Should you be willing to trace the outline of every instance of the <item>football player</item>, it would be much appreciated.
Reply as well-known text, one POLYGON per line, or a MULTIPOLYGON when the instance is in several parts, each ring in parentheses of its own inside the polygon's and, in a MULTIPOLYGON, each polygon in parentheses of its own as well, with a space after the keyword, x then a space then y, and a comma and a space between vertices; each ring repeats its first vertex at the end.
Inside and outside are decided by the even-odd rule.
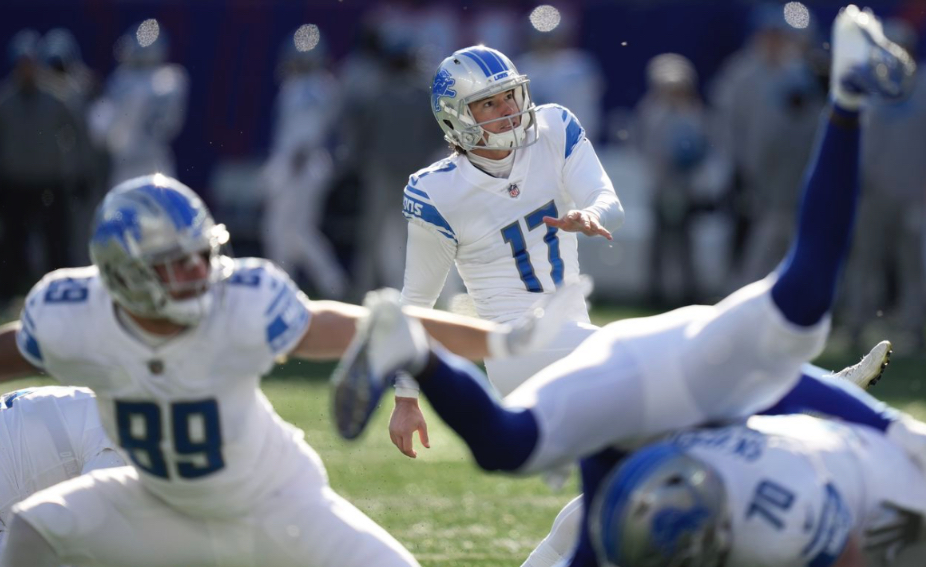
POLYGON ((745 424, 682 432, 636 453, 607 476, 592 504, 589 523, 590 534, 601 565, 668 567, 674 565, 713 567, 751 565, 770 567, 818 566, 865 567, 921 565, 926 543, 921 526, 926 517, 926 475, 898 444, 876 430, 863 425, 826 421, 803 415, 752 416, 745 424))
MULTIPOLYGON (((409 222, 402 303, 432 308, 454 263, 481 318, 502 324, 515 320, 541 296, 579 277, 577 233, 607 238, 623 224, 624 212, 610 180, 576 116, 569 109, 553 104, 537 106, 532 102, 528 77, 520 73, 508 57, 497 50, 478 45, 456 51, 439 65, 431 87, 431 109, 454 154, 410 176, 404 192, 403 211, 409 222)), ((583 296, 574 295, 574 305, 567 311, 564 325, 548 347, 527 357, 484 360, 489 378, 500 394, 507 394, 534 373, 569 353, 598 327, 591 325, 583 296)), ((429 447, 426 422, 417 402, 417 385, 401 376, 397 382, 395 408, 389 426, 391 440, 405 456, 416 457, 412 435, 417 431, 423 446, 429 447)), ((565 508, 554 524, 572 540, 571 507, 565 508)), ((526 565, 542 567, 551 563, 539 560, 526 565)))
MULTIPOLYGON (((129 180, 111 190, 98 209, 90 245, 93 266, 51 272, 28 295, 20 321, 0 327, 0 381, 44 371, 64 383, 93 388, 103 428, 132 466, 97 471, 34 494, 15 507, 8 544, 0 561, 4 567, 45 567, 85 563, 138 567, 221 564, 234 557, 238 563, 277 567, 302 565, 405 566, 418 564, 391 536, 330 489, 319 457, 303 440, 302 433, 279 418, 259 389, 259 379, 283 355, 317 359, 341 355, 365 309, 337 302, 310 302, 281 270, 262 258, 233 260, 219 251, 230 236, 193 192, 177 180, 160 174, 129 180)), ((476 358, 503 351, 518 354, 548 331, 539 319, 511 329, 481 321, 418 310, 428 328, 458 352, 476 358)))
POLYGON ((103 430, 92 391, 85 388, 47 386, 17 390, 0 396, 0 499, 0 549, 6 545, 6 529, 9 524, 12 506, 35 492, 94 470, 122 466, 126 464, 103 430))
MULTIPOLYGON (((409 222, 405 279, 402 295, 403 304, 430 307, 434 305, 452 265, 456 264, 480 318, 502 323, 513 321, 542 295, 551 293, 564 282, 578 278, 577 233, 608 238, 623 222, 624 213, 610 181, 577 119, 568 109, 554 105, 535 106, 531 101, 528 77, 520 74, 506 55, 481 45, 457 51, 440 63, 431 88, 431 109, 454 154, 412 175, 405 189, 403 211, 409 222)), ((568 317, 568 323, 545 353, 533 353, 530 359, 486 360, 487 373, 494 384, 504 395, 537 370, 568 353, 592 331, 584 301, 579 299, 568 317)), ((414 401, 414 384, 399 384, 396 415, 392 429, 393 440, 403 452, 413 457, 410 429, 395 424, 424 424, 414 401)))
MULTIPOLYGON (((396 370, 410 370, 441 417, 466 441, 479 464, 486 469, 526 473, 546 471, 618 444, 638 442, 687 426, 747 416, 777 404, 779 409, 810 409, 843 415, 893 432, 910 430, 908 419, 890 419, 830 381, 801 375, 802 364, 820 352, 829 329, 829 311, 849 244, 858 194, 859 109, 867 96, 897 97, 906 92, 915 64, 904 52, 884 38, 875 16, 851 6, 841 13, 833 30, 833 95, 816 157, 807 176, 795 243, 777 272, 738 291, 715 306, 691 306, 650 318, 614 322, 585 340, 573 353, 536 374, 499 404, 478 378, 478 370, 430 345, 422 332, 388 301, 381 301, 336 375, 370 369, 371 387, 356 381, 360 398, 380 390, 379 383, 396 370)), ((580 545, 569 564, 579 566, 596 564, 589 545, 580 545)), ((593 495, 595 487, 583 470, 583 484, 593 495)), ((587 528, 581 532, 580 542, 587 542, 587 528)))

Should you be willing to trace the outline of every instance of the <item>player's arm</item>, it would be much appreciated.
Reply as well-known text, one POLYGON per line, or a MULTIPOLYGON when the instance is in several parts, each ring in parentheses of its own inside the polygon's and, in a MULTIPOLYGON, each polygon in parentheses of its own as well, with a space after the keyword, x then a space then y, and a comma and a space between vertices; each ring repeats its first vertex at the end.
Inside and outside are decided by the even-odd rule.
MULTIPOLYGON (((358 321, 367 315, 368 311, 364 307, 333 301, 312 301, 311 306, 311 322, 304 336, 291 354, 300 358, 322 360, 337 358, 343 354, 354 335, 358 321)), ((508 333, 507 328, 471 317, 409 306, 405 308, 409 314, 420 319, 429 334, 451 352, 472 360, 481 360, 490 354, 490 333, 508 333)))
POLYGON ((21 329, 20 321, 17 321, 0 326, 0 381, 6 381, 42 373, 42 371, 22 355, 17 344, 17 335, 21 329))
POLYGON ((570 232, 580 232, 588 236, 603 236, 611 241, 612 235, 624 222, 624 211, 609 177, 602 166, 590 142, 586 139, 584 131, 575 116, 566 110, 563 119, 565 123, 565 163, 563 171, 563 181, 567 191, 580 208, 568 211, 559 218, 546 217, 542 220, 548 225, 570 232))

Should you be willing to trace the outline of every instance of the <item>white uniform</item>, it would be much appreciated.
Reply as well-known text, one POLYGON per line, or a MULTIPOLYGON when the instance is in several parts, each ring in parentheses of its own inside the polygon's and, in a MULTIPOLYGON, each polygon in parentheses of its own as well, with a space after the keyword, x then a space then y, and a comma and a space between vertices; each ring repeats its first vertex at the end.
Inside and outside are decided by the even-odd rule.
POLYGON ((506 406, 530 408, 538 423, 539 439, 534 451, 521 470, 528 473, 542 471, 571 462, 614 445, 631 449, 658 436, 684 428, 723 419, 746 417, 773 405, 798 382, 803 364, 821 352, 829 329, 829 317, 811 327, 800 327, 787 321, 773 302, 770 292, 774 276, 741 289, 714 306, 690 306, 648 318, 619 321, 604 327, 569 355, 531 378, 505 399, 506 406))
POLYGON ((19 511, 66 561, 77 564, 91 560, 107 565, 156 566, 226 565, 231 566, 416 565, 410 555, 384 531, 328 488, 326 473, 317 454, 304 442, 302 432, 279 418, 259 389, 259 377, 270 370, 276 358, 289 352, 304 335, 311 319, 308 301, 285 274, 266 260, 237 260, 235 272, 227 282, 213 287, 216 303, 201 323, 158 348, 151 348, 128 333, 119 323, 114 305, 95 267, 57 271, 45 277, 28 296, 17 341, 24 356, 63 382, 90 386, 96 391, 100 416, 106 431, 135 466, 96 472, 35 495, 19 504, 19 511))
POLYGON ((96 469, 125 465, 106 435, 100 422, 93 393, 86 389, 53 386, 22 389, 0 396, 0 548, 5 544, 5 531, 9 523, 12 506, 35 492, 96 469))
POLYGON ((740 567, 795 567, 833 564, 852 534, 866 550, 868 567, 886 566, 888 557, 896 557, 892 565, 921 565, 925 547, 919 525, 926 519, 926 477, 898 446, 873 429, 796 415, 751 417, 745 425, 678 433, 673 442, 687 453, 710 464, 722 478, 727 491, 729 516, 732 530, 732 547, 726 563, 740 567))
MULTIPOLYGON (((481 318, 501 323, 513 322, 534 304, 541 293, 552 293, 558 285, 578 278, 579 270, 576 234, 549 227, 542 222, 544 215, 556 218, 573 209, 595 210, 608 230, 616 230, 624 215, 611 183, 576 117, 568 110, 557 105, 545 105, 537 108, 538 140, 534 145, 514 152, 513 168, 508 178, 496 178, 475 167, 465 155, 454 155, 412 175, 404 194, 404 214, 410 223, 402 301, 406 304, 432 307, 454 262, 481 318)), ((533 354, 529 359, 511 360, 502 372, 498 361, 486 361, 489 378, 505 393, 547 364, 567 354, 593 331, 584 302, 577 302, 569 318, 571 322, 549 352, 533 354)))
POLYGON ((104 96, 93 105, 88 117, 91 133, 112 155, 112 169, 109 186, 114 186, 127 179, 158 172, 174 176, 175 160, 170 144, 179 134, 185 122, 189 87, 189 76, 181 65, 165 64, 152 67, 139 68, 121 64, 109 79, 104 96))

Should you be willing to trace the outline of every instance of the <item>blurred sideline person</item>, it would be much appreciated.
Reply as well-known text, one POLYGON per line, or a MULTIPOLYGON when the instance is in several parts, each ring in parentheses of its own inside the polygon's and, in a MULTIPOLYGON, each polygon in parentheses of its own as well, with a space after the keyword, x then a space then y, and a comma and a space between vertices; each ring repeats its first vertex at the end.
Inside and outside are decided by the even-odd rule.
MULTIPOLYGON (((865 132, 862 142, 861 180, 863 191, 859 212, 860 226, 866 227, 866 235, 855 248, 848 267, 846 292, 847 322, 853 344, 861 344, 866 326, 880 310, 896 327, 895 348, 908 351, 922 351, 926 313, 923 235, 926 222, 926 161, 921 158, 926 150, 926 76, 918 68, 911 97, 899 102, 872 101, 863 116, 865 132)), ((887 20, 884 33, 916 58, 917 34, 906 22, 887 20)))
POLYGON ((166 62, 169 52, 168 38, 156 20, 149 19, 129 29, 116 43, 114 51, 119 64, 107 81, 103 96, 92 105, 89 122, 91 134, 100 145, 108 149, 111 163, 109 187, 134 177, 159 173, 171 176, 175 174, 175 158, 170 145, 184 127, 189 89, 189 78, 186 69, 180 65, 166 62))
POLYGON ((263 172, 267 187, 265 199, 262 236, 267 256, 297 280, 307 278, 316 292, 324 298, 343 299, 347 290, 347 275, 339 262, 332 245, 321 231, 326 196, 331 184, 333 172, 332 157, 327 147, 338 113, 339 88, 335 78, 325 67, 326 58, 325 45, 320 42, 313 46, 300 27, 295 34, 287 37, 281 50, 278 71, 282 79, 275 109, 275 121, 271 154, 263 172))
POLYGON ((105 433, 99 417, 93 392, 85 388, 47 386, 17 390, 0 396, 0 550, 7 545, 7 531, 11 518, 13 505, 38 491, 94 470, 123 466, 125 462, 105 433))
MULTIPOLYGON (((237 562, 273 567, 335 564, 351 567, 418 565, 408 552, 386 532, 330 489, 320 457, 304 442, 302 432, 281 420, 259 389, 259 380, 281 356, 320 359, 339 357, 354 334, 355 322, 367 312, 363 308, 335 302, 310 302, 282 271, 264 259, 232 259, 219 252, 229 235, 189 188, 169 176, 157 175, 131 179, 111 190, 98 209, 90 249, 94 266, 51 272, 28 295, 20 320, 0 327, 0 381, 44 371, 64 383, 93 388, 102 425, 130 466, 98 471, 37 493, 15 506, 7 547, 0 558, 2 567, 49 567, 100 564, 129 567, 170 567, 237 562)), ((553 332, 540 321, 529 320, 515 328, 418 309, 430 329, 450 347, 472 358, 522 352, 553 332)))
POLYGON ((799 199, 798 188, 812 152, 818 117, 826 102, 825 93, 808 59, 807 36, 813 28, 797 30, 785 21, 783 5, 775 3, 760 3, 753 11, 752 17, 756 30, 745 47, 731 56, 714 79, 711 100, 716 110, 720 146, 726 153, 735 173, 734 202, 738 225, 732 265, 739 269, 734 287, 739 287, 762 277, 773 269, 788 247, 799 199))
MULTIPOLYGON (((402 304, 432 308, 440 293, 452 266, 456 265, 480 318, 499 323, 512 322, 544 295, 579 278, 577 233, 608 238, 622 225, 625 214, 613 187, 578 119, 569 109, 554 104, 534 106, 529 81, 502 52, 480 45, 458 50, 440 63, 431 85, 431 109, 453 154, 411 175, 404 192, 403 211, 409 222, 402 304)), ((484 361, 493 386, 504 396, 541 368, 566 355, 596 329, 590 322, 584 298, 576 297, 563 326, 548 348, 525 357, 484 361)), ((417 430, 422 445, 429 446, 426 421, 418 405, 415 383, 400 378, 397 383, 395 408, 389 425, 390 438, 403 454, 415 458, 413 435, 417 430)), ((553 524, 560 541, 570 542, 574 537, 576 500, 567 505, 553 524)), ((546 543, 524 565, 534 567, 549 567, 567 550, 546 543)))
POLYGON ((76 116, 76 125, 81 129, 76 139, 80 142, 74 145, 75 159, 71 160, 69 165, 73 179, 72 197, 69 203, 70 230, 68 252, 73 265, 82 265, 90 262, 85 244, 89 237, 89 228, 94 210, 106 189, 107 156, 105 150, 91 143, 88 128, 88 109, 92 100, 100 95, 100 85, 95 73, 83 62, 79 45, 71 32, 64 28, 53 28, 43 36, 40 45, 40 53, 51 80, 57 83, 64 100, 76 116))
POLYGON ((39 56, 39 34, 32 29, 19 31, 11 40, 7 48, 13 71, 0 89, 0 228, 0 304, 19 294, 25 293, 37 276, 45 271, 73 265, 67 244, 71 236, 70 205, 74 192, 84 184, 81 168, 88 142, 82 120, 65 102, 66 93, 58 82, 52 81, 39 56), (32 235, 40 241, 39 255, 32 254, 29 246, 32 235))
POLYGON ((441 146, 429 134, 432 127, 430 114, 421 102, 427 100, 426 80, 417 64, 416 45, 405 38, 387 36, 381 38, 380 62, 382 74, 372 76, 381 80, 374 85, 366 86, 349 98, 343 122, 349 137, 348 160, 360 174, 361 190, 359 209, 359 225, 363 229, 356 232, 352 273, 354 294, 359 298, 369 290, 379 287, 400 287, 405 269, 406 224, 400 213, 402 191, 409 172, 422 167, 430 161, 441 146))
POLYGON ((647 91, 635 110, 633 137, 648 169, 653 191, 652 205, 655 222, 652 233, 648 279, 651 303, 660 306, 672 290, 686 305, 701 297, 695 266, 692 228, 695 217, 695 176, 709 149, 707 115, 697 90, 697 74, 691 61, 679 54, 668 53, 655 56, 647 65, 647 91), (665 278, 666 274, 675 275, 672 265, 679 266, 679 277, 665 278))
POLYGON ((593 142, 599 141, 602 121, 603 97, 606 84, 600 66, 592 53, 573 46, 577 17, 566 10, 560 12, 562 20, 553 30, 540 31, 532 25, 527 28, 528 50, 516 59, 518 68, 522 74, 530 78, 530 89, 532 98, 537 105, 558 104, 568 108, 583 126, 587 138, 593 142))
MULTIPOLYGON (((588 501, 594 497, 603 476, 623 455, 612 448, 628 449, 680 428, 746 417, 764 410, 788 413, 809 409, 878 427, 897 440, 920 438, 912 443, 926 465, 923 433, 926 427, 903 415, 886 415, 873 401, 833 380, 802 372, 803 364, 821 352, 830 326, 830 312, 838 278, 848 252, 858 196, 859 108, 871 92, 891 98, 902 95, 916 66, 900 48, 884 39, 876 18, 851 6, 843 11, 834 25, 833 100, 806 183, 794 244, 777 272, 743 288, 714 306, 688 306, 659 316, 614 322, 589 337, 571 354, 538 373, 500 402, 485 385, 480 370, 429 342, 418 324, 404 316, 397 303, 379 301, 335 375, 360 369, 369 373, 369 383, 357 382, 357 398, 373 409, 368 394, 379 392, 382 381, 401 369, 413 375, 437 412, 461 436, 482 468, 527 474, 547 471, 582 458, 583 491, 588 501)), ((559 565, 590 567, 599 564, 589 538, 589 506, 585 505, 574 552, 559 565)), ((693 518, 667 515, 659 532, 672 544, 693 518)), ((850 375, 865 367, 874 369, 861 382, 875 378, 887 353, 886 345, 878 345, 864 365, 846 372, 850 375)), ((673 555, 651 564, 658 567, 684 564, 697 556, 697 546, 693 556, 673 555)), ((334 408, 341 416, 344 405, 334 408)))

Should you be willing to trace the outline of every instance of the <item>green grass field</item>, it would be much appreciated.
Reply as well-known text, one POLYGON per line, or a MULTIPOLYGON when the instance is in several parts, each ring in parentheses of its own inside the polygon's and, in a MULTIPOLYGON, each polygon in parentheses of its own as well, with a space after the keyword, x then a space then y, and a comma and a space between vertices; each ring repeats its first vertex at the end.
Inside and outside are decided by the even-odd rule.
MULTIPOLYGON (((540 479, 489 475, 475 468, 464 445, 426 408, 430 426, 431 450, 419 448, 419 457, 412 461, 393 448, 386 432, 390 401, 378 412, 369 430, 356 442, 346 442, 337 437, 329 417, 329 399, 325 380, 334 365, 292 362, 275 370, 264 382, 264 390, 282 417, 303 429, 309 443, 323 456, 333 487, 398 538, 427 567, 517 567, 546 533, 560 508, 578 492, 574 476, 561 493, 553 493, 540 479)), ((926 418, 926 393, 922 379, 926 356, 895 358, 885 377, 871 393, 922 418, 926 418)), ((828 352, 818 361, 823 367, 838 368, 855 362, 862 353, 828 352)), ((51 381, 35 379, 6 384, 4 391, 51 381)), ((627 312, 600 309, 598 322, 627 312)))

